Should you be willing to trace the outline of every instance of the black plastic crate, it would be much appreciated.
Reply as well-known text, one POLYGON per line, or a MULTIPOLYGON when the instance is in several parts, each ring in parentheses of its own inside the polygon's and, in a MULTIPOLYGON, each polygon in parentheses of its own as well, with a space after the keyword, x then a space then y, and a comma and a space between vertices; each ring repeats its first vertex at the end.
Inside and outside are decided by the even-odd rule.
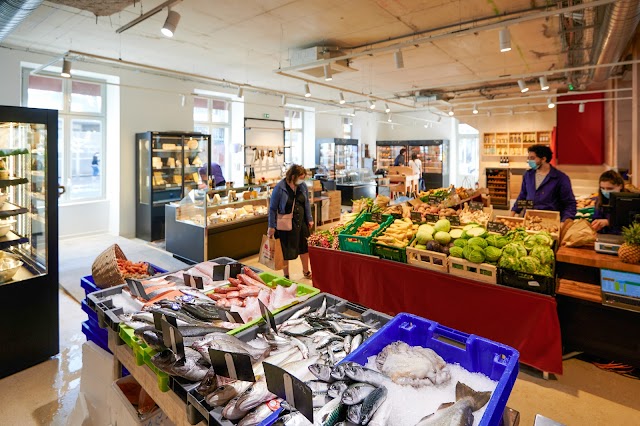
POLYGON ((553 296, 555 293, 556 281, 555 277, 551 277, 499 268, 499 283, 502 285, 547 295, 553 296))

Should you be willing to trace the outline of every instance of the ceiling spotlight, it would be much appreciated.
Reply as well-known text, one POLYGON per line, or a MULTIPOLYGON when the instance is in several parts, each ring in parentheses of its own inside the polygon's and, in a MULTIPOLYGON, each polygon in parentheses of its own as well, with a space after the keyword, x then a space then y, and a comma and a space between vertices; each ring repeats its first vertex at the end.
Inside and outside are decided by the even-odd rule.
POLYGON ((71 61, 64 59, 63 62, 63 66, 60 76, 66 78, 70 78, 71 76, 71 61))
POLYGON ((171 38, 174 34, 181 17, 179 13, 170 9, 169 10, 168 15, 161 31, 164 36, 171 38))
POLYGON ((529 89, 526 85, 525 81, 521 79, 519 80, 518 81, 518 85, 522 93, 525 93, 530 90, 529 89))
POLYGON ((438 124, 441 120, 442 118, 442 116, 438 116, 437 120, 438 124))
POLYGON ((394 54, 395 65, 397 69, 399 69, 404 68, 404 64, 402 51, 401 50, 397 50, 394 54))
POLYGON ((286 95, 282 95, 282 97, 281 102, 283 106, 286 105, 287 101, 286 95))
POLYGON ((339 95, 339 103, 342 105, 346 103, 344 96, 342 92, 340 92, 339 95))
POLYGON ((387 122, 388 121, 390 123, 392 122, 392 118, 390 113, 388 116, 387 122))
POLYGON ((511 42, 510 33, 508 28, 505 28, 501 29, 499 34, 500 50, 502 52, 507 52, 511 50, 511 42))
POLYGON ((308 98, 308 97, 312 97, 311 96, 310 88, 308 83, 305 83, 305 94, 304 96, 308 98))
POLYGON ((242 87, 238 87, 237 96, 238 98, 242 99, 243 97, 243 89, 242 87))
POLYGON ((487 112, 487 117, 491 117, 492 113, 489 109, 487 112))
POLYGON ((539 79, 540 85, 540 89, 543 91, 549 90, 550 87, 549 86, 546 76, 541 76, 539 79))
POLYGON ((552 98, 548 98, 547 101, 547 105, 549 109, 551 109, 555 108, 555 103, 553 103, 552 98))
POLYGON ((479 110, 478 112, 477 106, 475 103, 473 106, 473 111, 472 109, 473 114, 478 114, 479 110))
POLYGON ((385 103, 385 112, 388 113, 391 111, 391 110, 388 105, 389 104, 385 103))
POLYGON ((583 102, 579 104, 579 113, 584 113, 585 109, 585 102, 584 104, 583 102))
POLYGON ((355 107, 350 115, 353 117, 357 116, 356 115, 356 110, 355 107))
POLYGON ((369 108, 373 110, 374 108, 375 110, 376 106, 375 101, 371 100, 369 100, 369 108))
POLYGON ((510 110, 510 115, 514 116, 512 115, 514 115, 514 110, 512 107, 510 110))
POLYGON ((450 116, 454 116, 455 113, 454 112, 453 108, 450 108, 448 112, 449 117, 450 116))
POLYGON ((325 64, 324 67, 324 75, 325 81, 332 81, 332 73, 331 68, 329 64, 325 64))

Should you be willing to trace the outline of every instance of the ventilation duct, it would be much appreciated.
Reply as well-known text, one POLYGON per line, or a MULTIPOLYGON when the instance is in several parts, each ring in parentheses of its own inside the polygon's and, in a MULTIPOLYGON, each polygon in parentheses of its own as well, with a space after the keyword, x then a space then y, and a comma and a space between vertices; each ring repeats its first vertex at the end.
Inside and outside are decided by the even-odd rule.
POLYGON ((40 6, 43 0, 5 0, 0 3, 0 42, 4 40, 20 23, 36 9, 40 6))
MULTIPOLYGON (((343 56, 345 53, 335 46, 316 46, 304 49, 297 49, 292 51, 290 57, 291 66, 296 66, 298 71, 317 78, 325 78, 325 65, 314 65, 304 66, 307 64, 313 63, 319 60, 323 60, 343 56)), ((347 60, 336 60, 326 64, 330 74, 334 75, 342 72, 357 71, 356 69, 352 68, 347 60)))

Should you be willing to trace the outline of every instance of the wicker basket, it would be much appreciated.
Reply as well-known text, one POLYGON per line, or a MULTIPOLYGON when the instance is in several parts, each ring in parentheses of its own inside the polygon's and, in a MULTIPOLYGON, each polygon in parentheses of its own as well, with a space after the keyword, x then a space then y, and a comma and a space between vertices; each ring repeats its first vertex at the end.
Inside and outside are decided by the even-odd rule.
POLYGON ((114 244, 101 253, 95 260, 92 265, 92 274, 95 284, 100 288, 106 288, 117 285, 124 284, 125 280, 117 265, 117 259, 127 259, 120 247, 116 244, 114 244))

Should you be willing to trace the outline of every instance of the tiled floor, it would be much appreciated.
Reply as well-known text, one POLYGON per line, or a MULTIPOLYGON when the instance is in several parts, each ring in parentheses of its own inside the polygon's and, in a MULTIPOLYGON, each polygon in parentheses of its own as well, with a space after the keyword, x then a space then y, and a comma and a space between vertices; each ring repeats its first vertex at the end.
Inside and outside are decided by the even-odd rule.
MULTIPOLYGON (((640 426, 640 381, 603 371, 586 362, 573 359, 564 362, 564 374, 555 380, 541 380, 539 373, 521 370, 507 405, 521 413, 520 425, 532 425, 535 414, 539 413, 568 425, 640 426)), ((52 359, 12 376, 0 380, 0 425, 22 426, 37 425, 64 425, 75 404, 78 395, 82 360, 81 346, 85 336, 80 332, 81 324, 86 318, 78 303, 62 290, 60 296, 61 353, 52 359)), ((84 268, 78 264, 80 257, 87 259, 89 247, 100 248, 99 239, 92 237, 85 242, 82 238, 74 242, 75 250, 70 250, 62 260, 61 270, 68 261, 77 269, 78 276, 90 274, 90 259, 84 268)), ((302 275, 300 261, 291 263, 291 278, 300 281, 302 275)), ((257 255, 242 261, 251 265, 257 265, 257 255)), ((107 237, 103 247, 112 242, 114 237, 107 237)), ((145 244, 131 240, 130 244, 145 244)))

